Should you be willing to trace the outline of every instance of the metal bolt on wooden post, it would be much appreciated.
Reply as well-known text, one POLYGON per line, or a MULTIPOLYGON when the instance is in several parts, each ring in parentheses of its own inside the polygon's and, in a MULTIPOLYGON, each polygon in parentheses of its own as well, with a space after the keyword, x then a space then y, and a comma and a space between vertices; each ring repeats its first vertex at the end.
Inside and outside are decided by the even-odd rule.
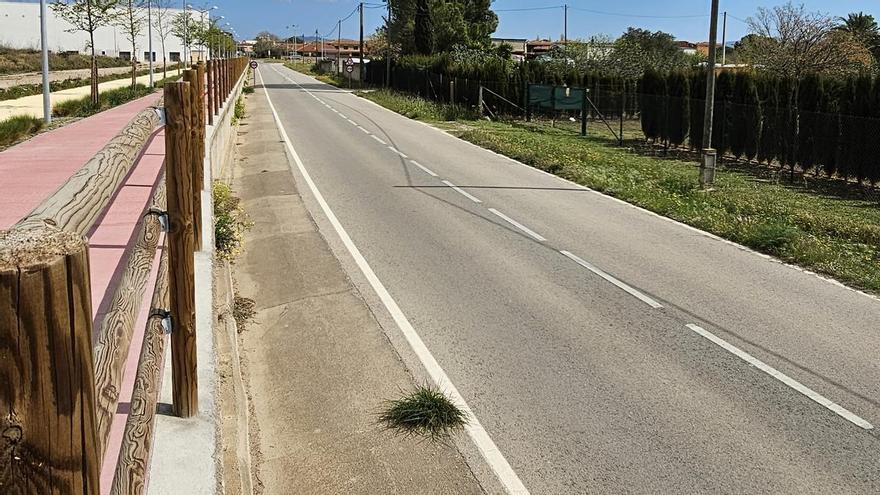
POLYGON ((165 85, 164 98, 166 110, 166 169, 167 209, 171 227, 168 234, 170 303, 172 318, 171 346, 173 407, 176 415, 182 417, 190 417, 197 414, 197 393, 195 315, 193 208, 193 176, 191 163, 190 146, 192 120, 190 86, 189 82, 178 82, 165 85))
POLYGON ((92 310, 91 306, 88 249, 83 237, 45 224, 40 226, 0 232, 0 493, 33 493, 98 494, 101 461, 96 423, 96 406, 92 343, 92 310))

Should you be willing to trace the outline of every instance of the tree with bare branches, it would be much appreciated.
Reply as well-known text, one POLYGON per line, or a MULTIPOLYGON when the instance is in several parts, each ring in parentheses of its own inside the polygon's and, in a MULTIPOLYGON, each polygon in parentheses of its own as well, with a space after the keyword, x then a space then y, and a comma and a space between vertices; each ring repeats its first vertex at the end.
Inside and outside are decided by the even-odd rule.
POLYGON ((73 26, 68 32, 82 31, 89 34, 89 48, 91 52, 91 101, 93 105, 99 105, 98 80, 98 70, 94 39, 94 33, 98 28, 112 24, 118 14, 117 10, 118 0, 57 0, 50 5, 54 13, 73 26))
POLYGON ((740 52, 742 59, 762 69, 784 76, 799 78, 807 74, 842 75, 858 74, 870 70, 874 63, 872 55, 864 45, 850 33, 837 29, 836 19, 820 12, 810 12, 802 5, 796 6, 789 2, 783 5, 771 8, 760 7, 755 16, 747 18, 752 34, 742 41, 740 52))
POLYGON ((138 38, 143 32, 146 26, 146 3, 139 0, 121 0, 119 16, 116 16, 116 25, 121 28, 126 38, 131 44, 131 83, 133 89, 135 87, 137 78, 137 49, 136 42, 138 38))
POLYGON ((172 33, 172 15, 170 11, 171 5, 171 0, 147 0, 152 2, 155 7, 153 21, 153 25, 159 37, 162 52, 163 70, 163 78, 167 78, 167 62, 166 41, 172 33))

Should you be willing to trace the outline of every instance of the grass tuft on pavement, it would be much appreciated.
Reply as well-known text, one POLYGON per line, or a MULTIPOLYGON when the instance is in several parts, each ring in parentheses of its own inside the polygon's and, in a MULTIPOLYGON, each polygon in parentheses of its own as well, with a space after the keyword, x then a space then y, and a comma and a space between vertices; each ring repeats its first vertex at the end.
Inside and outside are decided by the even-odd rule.
MULTIPOLYGON (((850 286, 880 294, 880 204, 853 194, 829 194, 825 188, 809 184, 786 183, 766 172, 736 168, 718 168, 714 190, 705 193, 698 188, 696 162, 679 159, 638 154, 631 149, 618 147, 615 140, 599 135, 583 138, 569 130, 521 122, 505 123, 477 120, 442 124, 437 112, 414 113, 421 120, 432 122, 465 140, 580 184, 816 272, 830 276, 850 286)), ((414 97, 385 91, 377 91, 361 95, 405 115, 414 97)), ((440 106, 426 101, 425 106, 440 106)))
POLYGON ((388 429, 410 436, 420 436, 428 438, 433 441, 446 439, 454 432, 463 428, 467 423, 467 417, 463 411, 438 389, 428 386, 419 386, 416 390, 398 399, 386 401, 385 408, 379 415, 379 422, 388 429))
POLYGON ((44 123, 42 119, 37 118, 25 115, 16 116, 0 121, 0 147, 4 147, 12 144, 39 131, 43 127, 44 123))

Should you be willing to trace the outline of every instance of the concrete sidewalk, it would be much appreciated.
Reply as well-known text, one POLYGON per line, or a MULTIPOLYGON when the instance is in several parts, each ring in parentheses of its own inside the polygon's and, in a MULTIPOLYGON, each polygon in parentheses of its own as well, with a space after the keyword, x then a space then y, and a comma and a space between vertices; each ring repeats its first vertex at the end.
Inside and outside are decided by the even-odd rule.
MULTIPOLYGON (((460 453, 451 445, 435 444, 422 439, 398 436, 377 425, 377 415, 384 401, 412 388, 414 380, 387 339, 384 332, 318 231, 300 196, 263 90, 259 89, 247 99, 247 115, 240 133, 233 185, 254 225, 245 240, 245 251, 233 270, 241 296, 255 300, 256 318, 238 335, 245 381, 251 400, 250 433, 254 484, 257 493, 439 493, 462 494, 483 492, 460 453)), ((224 449, 236 449, 239 442, 225 431, 220 434, 224 449)))
MULTIPOLYGON (((42 93, 11 100, 0 101, 0 120, 4 120, 17 115, 28 115, 36 117, 43 117, 42 93)), ((82 98, 90 94, 90 85, 67 89, 50 93, 50 102, 53 107, 58 104, 67 101, 82 98)), ((99 92, 129 86, 131 81, 130 76, 116 80, 99 83, 99 92)), ((137 82, 146 86, 149 82, 149 75, 137 77, 137 82)), ((154 81, 160 80, 161 72, 154 75, 154 81)))

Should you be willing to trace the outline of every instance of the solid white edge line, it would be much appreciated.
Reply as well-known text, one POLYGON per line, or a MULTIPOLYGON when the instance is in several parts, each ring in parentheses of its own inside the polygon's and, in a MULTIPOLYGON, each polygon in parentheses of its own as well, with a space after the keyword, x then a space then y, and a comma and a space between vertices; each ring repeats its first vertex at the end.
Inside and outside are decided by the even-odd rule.
POLYGON ((658 309, 663 307, 659 302, 614 277, 570 252, 563 250, 559 252, 578 264, 599 276, 655 309, 658 309))
POLYGON ((472 201, 476 203, 482 203, 482 201, 474 196, 465 191, 457 186, 456 186, 447 180, 442 180, 443 183, 457 192, 463 195, 472 201))
MULTIPOLYGON (((267 91, 265 93, 277 127, 302 176, 319 205, 350 254, 390 314, 436 386, 450 395, 452 399, 462 408, 468 419, 465 430, 507 492, 512 495, 528 495, 529 492, 477 418, 462 396, 427 347, 390 294, 369 265, 335 215, 311 178, 288 136, 267 91)), ((262 74, 258 71, 263 86, 262 74)))
POLYGON ((359 125, 358 124, 358 128, 366 134, 371 134, 370 131, 363 127, 359 125))
POLYGON ((358 124, 354 121, 350 119, 347 119, 347 121, 351 124, 355 126, 358 126, 358 124))
POLYGON ((344 119, 348 119, 349 118, 345 115, 341 113, 337 114, 342 118, 344 119))
POLYGON ((387 143, 376 135, 371 134, 370 136, 375 140, 381 144, 387 146, 387 143))
POLYGON ((408 161, 429 175, 433 177, 438 177, 438 175, 429 169, 425 167, 418 162, 414 160, 411 159, 408 161))
POLYGON ((540 242, 545 242, 547 239, 542 236, 524 225, 516 221, 494 208, 488 208, 489 211, 496 215, 517 228, 530 236, 536 240, 540 242))
POLYGON ((687 324, 686 327, 774 378, 857 426, 866 430, 873 430, 873 425, 867 421, 783 373, 770 366, 748 353, 731 344, 696 324, 687 324))

